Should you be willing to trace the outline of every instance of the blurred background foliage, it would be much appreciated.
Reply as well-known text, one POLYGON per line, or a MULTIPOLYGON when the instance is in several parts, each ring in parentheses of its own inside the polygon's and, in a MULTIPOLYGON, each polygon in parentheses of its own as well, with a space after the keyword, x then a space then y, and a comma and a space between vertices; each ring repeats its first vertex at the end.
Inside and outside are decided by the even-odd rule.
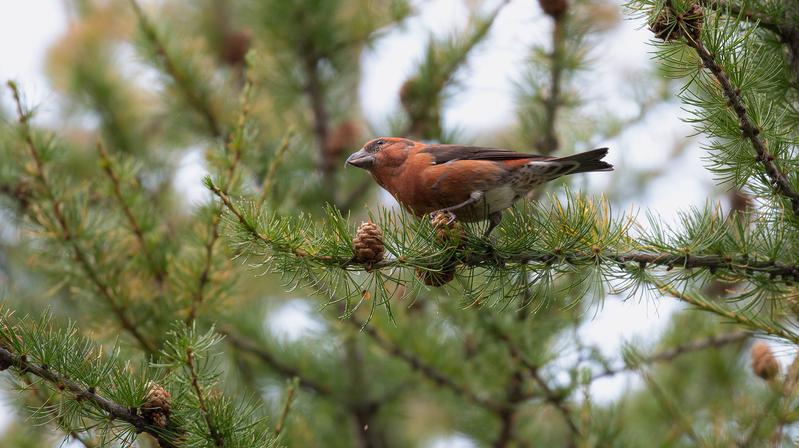
POLYGON ((429 4, 404 0, 210 0, 196 1, 66 0, 68 27, 47 54, 46 74, 58 102, 48 120, 37 119, 38 106, 25 99, 26 79, 16 80, 0 113, 0 282, 5 290, 2 349, 21 356, 5 389, 14 413, 0 444, 13 447, 84 446, 269 446, 274 435, 282 445, 307 447, 482 446, 781 446, 795 439, 797 365, 778 367, 795 357, 799 231, 790 193, 799 187, 797 163, 799 3, 640 0, 624 7, 604 0, 468 1, 464 26, 446 32, 409 26, 429 4), (534 196, 543 206, 519 206, 500 227, 496 241, 482 240, 471 226, 463 248, 443 246, 428 223, 402 215, 363 173, 343 169, 345 157, 369 139, 382 135, 523 149, 560 155, 608 144, 617 170, 606 179, 575 177, 559 180, 534 196), (525 32, 535 34, 512 78, 515 116, 494 129, 474 133, 445 118, 464 93, 471 71, 492 48, 486 43, 511 7, 533 11, 538 19, 525 32), (363 106, 369 58, 389 35, 410 30, 426 43, 410 71, 381 63, 387 79, 404 70, 389 117, 370 116, 363 106), (62 374, 142 415, 158 386, 172 394, 168 426, 151 419, 142 436, 129 419, 111 419, 62 384, 25 371, 20 361, 63 367, 62 374), (624 16, 653 31, 653 63, 643 71, 628 74, 611 102, 595 92, 608 72, 607 41, 620 38, 624 16), (616 311, 612 326, 632 326, 635 315, 611 304, 627 299, 665 308, 656 332, 618 346, 590 336, 594 318, 616 311), (369 218, 383 226, 392 264, 404 253, 411 268, 352 265, 350 242, 358 222, 369 218), (454 281, 442 287, 425 286, 425 269, 442 268, 460 251, 483 256, 492 243, 510 262, 457 268, 454 281), (627 145, 664 117, 677 115, 695 124, 698 135, 683 127, 667 129, 670 148, 659 152, 627 145), (714 202, 670 217, 647 192, 664 190, 681 209, 687 184, 714 202), (717 183, 679 179, 704 172, 686 152, 705 157, 717 183), (233 205, 227 207, 187 173, 200 170, 233 205), (586 229, 586 247, 603 247, 587 257, 566 229, 586 229), (96 348, 89 359, 66 341, 81 337, 96 348), (631 206, 656 209, 648 223, 639 212, 620 213, 631 206), (773 162, 788 186, 778 188, 767 164, 773 162), (252 227, 239 223, 230 208, 239 206, 252 227), (771 345, 750 351, 754 339, 764 335, 771 345), (338 265, 305 250, 310 247, 343 262, 338 265), (129 372, 135 373, 126 390, 116 383, 129 372), (540 259, 517 262, 533 249, 540 259), (629 251, 644 251, 651 258, 628 257, 629 251), (75 330, 59 336, 50 328, 70 328, 75 330), (737 103, 754 127, 745 127, 737 103), (252 240, 260 230, 270 244, 252 240))

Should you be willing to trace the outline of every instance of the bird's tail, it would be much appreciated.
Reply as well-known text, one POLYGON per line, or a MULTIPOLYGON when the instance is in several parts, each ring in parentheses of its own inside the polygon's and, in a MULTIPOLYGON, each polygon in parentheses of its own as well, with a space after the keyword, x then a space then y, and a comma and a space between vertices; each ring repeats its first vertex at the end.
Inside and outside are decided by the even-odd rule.
POLYGON ((601 160, 608 154, 608 148, 599 148, 596 149, 580 153, 565 157, 555 159, 552 161, 563 162, 577 162, 577 168, 567 174, 597 171, 611 171, 615 168, 610 164, 601 160))

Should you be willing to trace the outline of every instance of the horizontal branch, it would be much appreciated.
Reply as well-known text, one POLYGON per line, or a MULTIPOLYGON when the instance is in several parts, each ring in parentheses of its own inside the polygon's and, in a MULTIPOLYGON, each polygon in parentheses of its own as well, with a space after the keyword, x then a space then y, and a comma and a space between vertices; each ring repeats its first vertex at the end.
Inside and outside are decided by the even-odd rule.
MULTIPOLYGON (((684 344, 659 352, 636 361, 638 365, 670 362, 684 355, 711 348, 720 348, 727 345, 743 341, 752 336, 751 332, 745 331, 733 331, 727 333, 694 340, 684 344)), ((611 376, 634 369, 636 366, 624 365, 622 366, 608 368, 591 377, 591 381, 611 376)))
MULTIPOLYGON (((572 264, 593 263, 600 261, 619 264, 621 268, 628 269, 626 263, 635 263, 639 269, 649 266, 660 266, 669 269, 677 267, 685 269, 704 268, 714 271, 719 270, 749 274, 762 274, 780 278, 785 281, 799 280, 799 265, 791 264, 768 260, 752 260, 747 255, 737 257, 703 254, 680 254, 637 251, 623 252, 614 251, 561 253, 557 251, 535 251, 531 250, 512 254, 505 254, 494 252, 477 253, 473 252, 462 254, 458 261, 468 267, 493 266, 503 266, 508 264, 551 263, 559 261, 572 264)), ((385 269, 416 266, 402 257, 369 264, 355 261, 352 257, 317 255, 295 248, 288 250, 288 254, 322 265, 336 266, 342 269, 363 270, 385 269)), ((229 197, 216 186, 210 183, 209 188, 216 194, 244 228, 251 233, 253 238, 270 247, 274 246, 274 242, 258 231, 232 202, 229 197)))
POLYGON ((148 424, 144 417, 140 416, 135 410, 98 395, 92 387, 85 387, 44 366, 40 366, 28 361, 25 356, 16 354, 3 347, 0 347, 0 365, 12 366, 21 372, 31 374, 44 380, 60 390, 68 391, 73 394, 76 400, 84 400, 90 402, 98 408, 108 413, 110 417, 123 421, 133 426, 137 433, 145 432, 156 438, 163 447, 173 447, 172 442, 167 439, 163 431, 148 424))

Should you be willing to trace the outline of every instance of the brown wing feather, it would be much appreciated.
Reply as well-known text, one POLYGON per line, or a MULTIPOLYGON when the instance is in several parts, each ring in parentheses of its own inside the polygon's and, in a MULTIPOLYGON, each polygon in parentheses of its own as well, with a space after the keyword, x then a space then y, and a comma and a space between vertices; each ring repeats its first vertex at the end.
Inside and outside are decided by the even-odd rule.
POLYGON ((544 160, 553 159, 551 157, 528 153, 524 153, 503 149, 473 146, 449 145, 429 145, 420 152, 431 154, 434 157, 433 164, 440 164, 456 160, 491 160, 495 161, 504 160, 531 159, 544 160))

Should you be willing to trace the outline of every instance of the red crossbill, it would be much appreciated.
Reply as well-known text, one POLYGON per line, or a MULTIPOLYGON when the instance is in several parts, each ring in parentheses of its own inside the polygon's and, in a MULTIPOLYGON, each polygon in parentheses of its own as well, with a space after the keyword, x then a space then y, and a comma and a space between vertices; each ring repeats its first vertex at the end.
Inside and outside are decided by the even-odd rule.
POLYGON ((601 160, 609 152, 606 147, 564 157, 552 157, 493 148, 422 143, 402 138, 377 138, 366 143, 363 148, 349 156, 347 163, 368 171, 379 185, 388 191, 410 212, 420 217, 440 212, 449 213, 451 218, 466 222, 489 220, 488 235, 502 220, 502 212, 533 189, 556 178, 575 173, 613 170, 613 166, 601 160))

